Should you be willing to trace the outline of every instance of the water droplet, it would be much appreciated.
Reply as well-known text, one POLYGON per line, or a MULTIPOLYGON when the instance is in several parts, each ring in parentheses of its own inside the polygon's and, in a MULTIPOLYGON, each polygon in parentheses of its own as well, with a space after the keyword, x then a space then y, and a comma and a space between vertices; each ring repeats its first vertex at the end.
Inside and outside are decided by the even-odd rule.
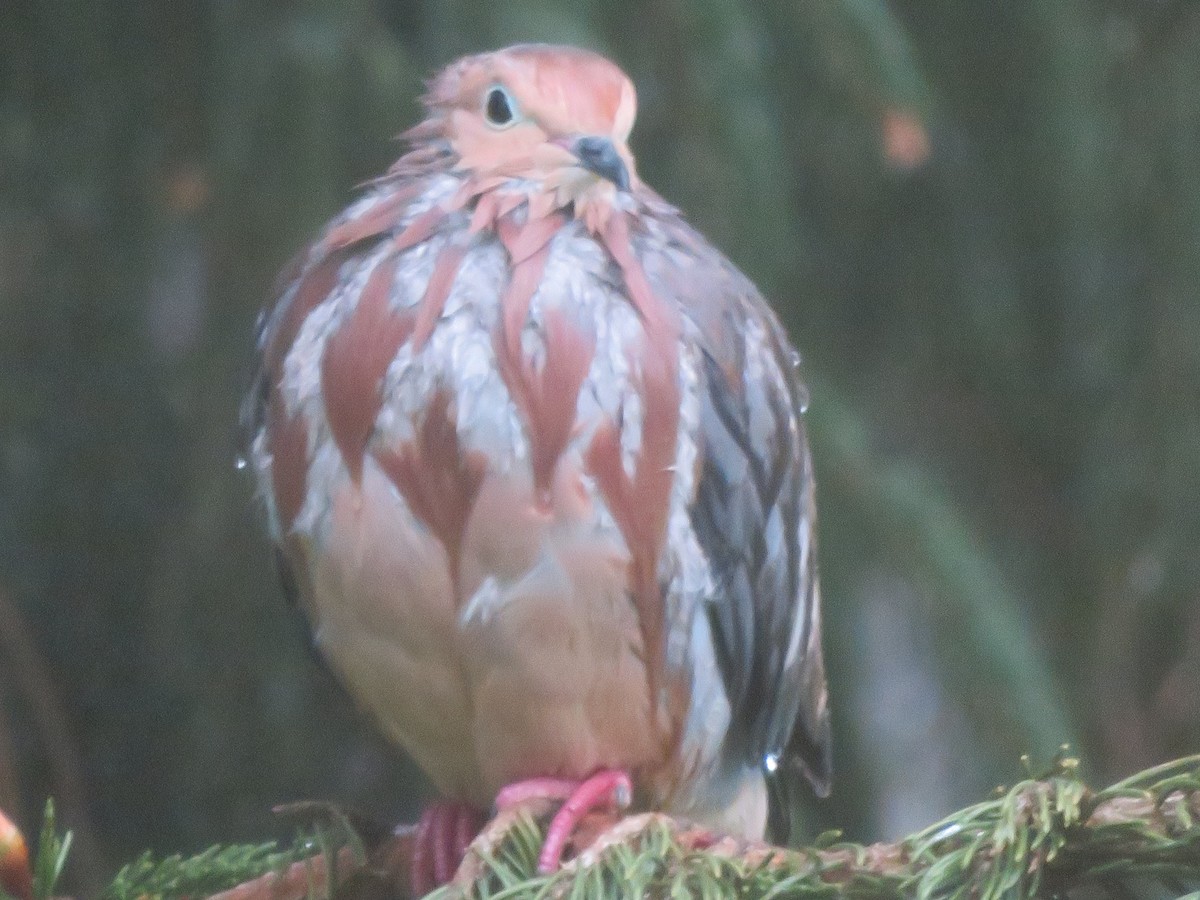
POLYGON ((951 823, 936 833, 930 842, 930 844, 940 842, 959 833, 964 826, 960 823, 951 823))
POLYGON ((792 349, 789 354, 789 360, 793 370, 797 370, 801 368, 802 364, 802 357, 798 350, 792 349))
POLYGON ((764 758, 764 767, 768 773, 775 773, 779 766, 778 756, 774 754, 767 754, 764 758))
POLYGON ((235 466, 236 470, 241 471, 245 470, 248 466, 248 462, 244 455, 239 454, 235 460, 235 466))
POLYGON ((796 400, 799 411, 801 415, 805 414, 808 410, 810 402, 810 393, 806 385, 801 383, 796 385, 796 400))

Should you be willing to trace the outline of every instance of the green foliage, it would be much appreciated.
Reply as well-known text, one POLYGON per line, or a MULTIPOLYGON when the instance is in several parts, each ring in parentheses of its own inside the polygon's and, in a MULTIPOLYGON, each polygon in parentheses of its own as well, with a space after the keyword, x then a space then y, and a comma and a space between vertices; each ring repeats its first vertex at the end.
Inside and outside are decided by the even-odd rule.
MULTIPOLYGON (((159 860, 149 852, 122 868, 101 895, 101 900, 153 900, 160 898, 205 897, 271 873, 280 875, 294 863, 321 859, 331 885, 339 882, 338 862, 340 850, 349 848, 354 866, 362 866, 366 861, 361 840, 344 815, 323 805, 304 805, 302 812, 315 816, 316 820, 300 832, 290 846, 281 849, 277 843, 249 845, 214 846, 197 855, 186 858, 176 854, 159 860)), ((310 894, 317 894, 311 868, 309 872, 310 894)))
MULTIPOLYGON (((467 894, 480 900, 551 897, 587 900, 637 896, 655 898, 860 898, 864 900, 1003 900, 1062 895, 1068 890, 1101 886, 1112 891, 1153 882, 1172 896, 1181 895, 1189 884, 1200 887, 1200 756, 1192 756, 1149 770, 1095 794, 1078 777, 1076 760, 1061 757, 1051 770, 998 790, 995 798, 963 809, 895 844, 867 846, 823 840, 808 849, 728 852, 682 847, 672 826, 656 818, 629 839, 612 845, 593 866, 571 867, 553 876, 534 875, 541 832, 528 818, 517 823, 467 894)), ((462 895, 462 888, 446 887, 430 897, 445 900, 462 895)))
MULTIPOLYGON (((841 842, 837 831, 823 835, 810 847, 792 850, 726 841, 711 845, 672 820, 651 815, 626 820, 604 839, 606 847, 550 876, 535 874, 544 825, 529 816, 518 817, 487 854, 473 883, 439 888, 429 900, 548 898, 563 900, 606 900, 620 898, 852 898, 863 900, 1018 900, 1104 886, 1110 892, 1154 885, 1175 896, 1200 883, 1200 758, 1199 754, 1159 766, 1094 793, 1079 779, 1077 760, 1060 756, 1049 771, 1033 775, 896 843, 867 846, 841 842)), ((207 895, 320 856, 329 873, 328 884, 340 883, 334 864, 342 847, 353 849, 353 868, 362 868, 367 858, 347 819, 334 813, 284 850, 274 845, 214 847, 194 857, 155 860, 149 853, 122 869, 100 900, 163 900, 207 895)), ((50 834, 42 839, 54 872, 60 870, 66 847, 50 834)), ((42 880, 37 899, 46 900, 52 880, 42 880)), ((320 895, 310 872, 310 896, 320 895)))
POLYGON ((55 895, 73 840, 72 832, 68 831, 60 836, 57 828, 53 799, 48 799, 44 809, 42 826, 33 863, 33 900, 48 900, 55 895))
POLYGON ((312 856, 314 847, 308 839, 300 839, 292 847, 281 850, 275 843, 213 847, 195 856, 184 858, 178 854, 157 860, 149 851, 134 862, 123 867, 102 895, 102 900, 137 900, 141 898, 159 898, 204 896, 227 889, 271 872, 279 872, 298 860, 312 856))
MULTIPOLYGON (((42 825, 32 865, 32 900, 49 900, 54 897, 72 845, 73 837, 70 830, 60 835, 57 828, 54 804, 53 799, 48 799, 44 808, 42 825)), ((17 900, 1 889, 0 888, 0 900, 17 900)))
MULTIPOLYGON (((1086 885, 1160 884, 1179 893, 1186 884, 1200 884, 1200 759, 1199 755, 1160 765, 1093 794, 1077 776, 1078 761, 1061 756, 1049 771, 1031 775, 990 799, 957 812, 894 845, 867 846, 838 842, 839 832, 823 834, 811 847, 797 850, 777 848, 697 849, 680 841, 677 824, 657 817, 605 849, 592 864, 571 866, 552 876, 535 875, 544 830, 529 816, 519 818, 484 862, 483 873, 465 892, 482 900, 552 897, 585 900, 638 896, 656 898, 862 898, 866 900, 999 900, 1054 895, 1086 885)), ((367 862, 362 842, 344 815, 321 805, 322 819, 284 849, 275 844, 215 846, 195 856, 157 859, 149 852, 120 870, 100 900, 154 900, 206 896, 272 873, 279 875, 294 863, 322 858, 329 874, 328 883, 338 883, 337 851, 349 846, 355 868, 367 862)), ((34 900, 53 898, 71 845, 71 835, 57 833, 53 801, 47 803, 34 865, 34 900)), ((447 887, 430 895, 431 900, 450 900, 465 893, 461 887, 447 887)), ((325 895, 310 884, 311 897, 325 895)))

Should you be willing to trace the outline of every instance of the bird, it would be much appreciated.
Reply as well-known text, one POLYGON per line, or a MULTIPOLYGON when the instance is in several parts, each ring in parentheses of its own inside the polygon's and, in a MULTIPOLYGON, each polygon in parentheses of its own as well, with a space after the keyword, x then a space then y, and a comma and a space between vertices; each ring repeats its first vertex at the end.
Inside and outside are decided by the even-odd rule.
POLYGON ((822 648, 814 476, 804 416, 807 400, 798 355, 775 314, 751 281, 639 177, 629 143, 638 104, 632 80, 603 54, 568 46, 525 44, 463 57, 428 82, 424 120, 402 135, 407 150, 284 268, 257 330, 255 379, 246 401, 248 456, 285 586, 307 618, 313 643, 359 706, 420 766, 443 797, 425 810, 415 833, 413 892, 447 881, 488 812, 538 797, 561 801, 538 862, 544 872, 558 868, 580 817, 599 807, 661 811, 734 835, 760 840, 778 819, 777 786, 807 780, 818 797, 828 794, 831 776, 830 725, 822 648))

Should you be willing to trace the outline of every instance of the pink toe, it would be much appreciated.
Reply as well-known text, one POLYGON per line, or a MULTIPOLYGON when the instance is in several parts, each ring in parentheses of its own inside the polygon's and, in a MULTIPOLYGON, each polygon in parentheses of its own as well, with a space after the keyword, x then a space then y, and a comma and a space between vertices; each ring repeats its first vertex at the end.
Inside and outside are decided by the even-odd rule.
POLYGON ((505 787, 498 793, 494 804, 499 812, 533 800, 547 800, 566 801, 579 787, 581 783, 577 780, 547 777, 539 777, 516 782, 505 787))
POLYGON ((581 820, 591 811, 607 807, 626 808, 632 800, 632 782, 628 773, 616 770, 602 770, 586 780, 575 789, 551 821, 539 858, 538 871, 543 874, 554 872, 560 867, 566 844, 581 820))
POLYGON ((471 841, 481 826, 481 814, 472 807, 460 803, 439 802, 431 805, 423 812, 414 837, 410 873, 410 892, 413 897, 421 897, 453 878, 471 841))

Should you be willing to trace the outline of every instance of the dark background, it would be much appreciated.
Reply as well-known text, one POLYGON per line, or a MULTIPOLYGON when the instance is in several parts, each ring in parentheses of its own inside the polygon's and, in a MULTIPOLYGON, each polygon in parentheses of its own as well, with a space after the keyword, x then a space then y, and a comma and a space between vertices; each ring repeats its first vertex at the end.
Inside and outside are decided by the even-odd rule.
POLYGON ((86 888, 147 847, 166 852, 281 833, 268 808, 289 798, 334 797, 392 819, 413 815, 424 787, 410 766, 377 739, 310 659, 280 595, 244 474, 236 471, 238 399, 246 380, 253 322, 276 269, 400 149, 390 138, 415 120, 422 78, 459 54, 530 39, 580 43, 614 56, 638 83, 642 111, 632 140, 641 173, 761 284, 805 355, 811 383, 838 783, 811 819, 860 839, 895 837, 1020 776, 1020 753, 1043 762, 1070 740, 1098 783, 1200 746, 1200 4, 1186 0, 950 0, 401 2, 397 0, 2 0, 0 17, 0 806, 33 830, 44 798, 53 794, 78 838, 73 877, 86 888))

